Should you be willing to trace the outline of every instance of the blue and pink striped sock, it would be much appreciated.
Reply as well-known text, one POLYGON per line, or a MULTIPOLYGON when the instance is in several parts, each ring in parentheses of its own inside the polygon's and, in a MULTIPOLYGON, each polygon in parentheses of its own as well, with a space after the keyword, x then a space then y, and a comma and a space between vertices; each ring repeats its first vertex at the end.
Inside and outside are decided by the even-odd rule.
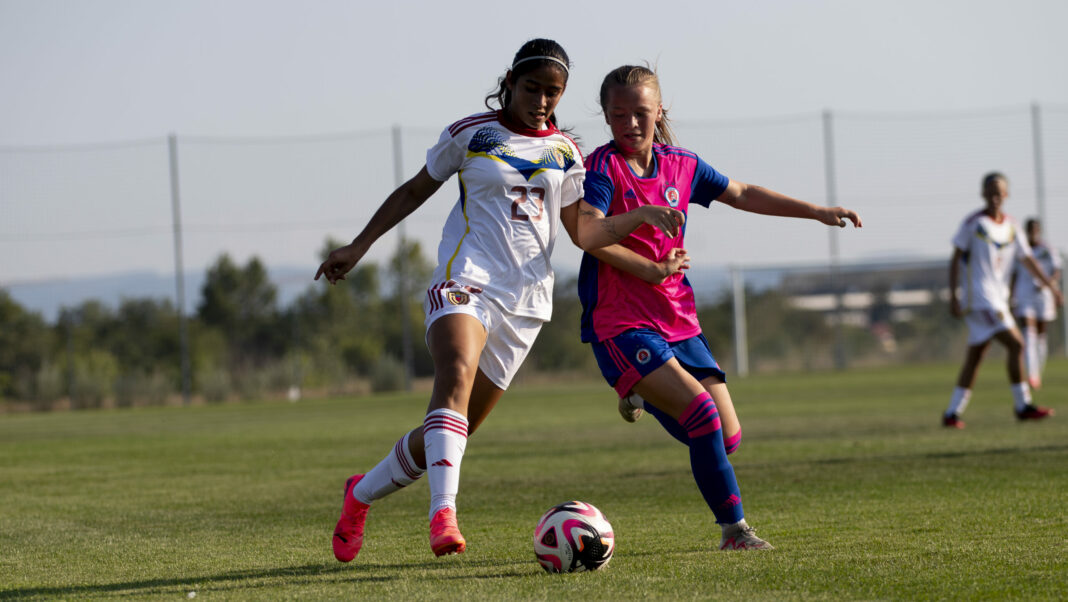
POLYGON ((712 397, 706 392, 701 392, 689 405, 680 416, 678 422, 688 432, 692 474, 706 502, 716 517, 718 524, 735 524, 744 517, 739 488, 733 468, 729 462, 724 444, 718 411, 712 397))
POLYGON ((742 434, 741 429, 732 436, 724 439, 725 452, 729 455, 736 451, 740 445, 742 434))
MULTIPOLYGON (((676 420, 647 401, 644 401, 644 410, 651 415, 655 417, 664 429, 674 438, 685 445, 689 446, 690 440, 686 430, 676 420)), ((729 455, 736 451, 740 445, 741 439, 741 429, 736 434, 728 438, 724 438, 725 451, 729 455)))

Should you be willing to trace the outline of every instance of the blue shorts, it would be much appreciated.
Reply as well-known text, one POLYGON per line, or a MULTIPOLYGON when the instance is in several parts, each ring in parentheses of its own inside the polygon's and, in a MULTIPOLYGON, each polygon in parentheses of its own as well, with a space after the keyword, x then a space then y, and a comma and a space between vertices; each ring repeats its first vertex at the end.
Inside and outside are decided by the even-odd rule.
POLYGON ((615 388, 620 398, 629 394, 634 385, 647 375, 667 362, 673 357, 677 359, 684 369, 699 380, 714 376, 726 383, 725 374, 716 361, 704 336, 700 334, 694 337, 676 342, 667 342, 661 334, 649 329, 632 329, 607 340, 591 344, 598 364, 606 381, 615 388))

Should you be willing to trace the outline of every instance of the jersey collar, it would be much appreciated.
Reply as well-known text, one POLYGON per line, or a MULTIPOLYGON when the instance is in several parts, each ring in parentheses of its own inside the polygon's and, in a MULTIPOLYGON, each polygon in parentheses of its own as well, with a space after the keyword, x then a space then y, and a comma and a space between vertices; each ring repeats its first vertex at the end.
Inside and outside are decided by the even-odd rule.
POLYGON ((496 110, 497 120, 506 128, 514 133, 525 136, 538 138, 550 136, 560 132, 551 122, 546 122, 547 128, 543 130, 536 130, 520 124, 509 118, 503 110, 496 110))

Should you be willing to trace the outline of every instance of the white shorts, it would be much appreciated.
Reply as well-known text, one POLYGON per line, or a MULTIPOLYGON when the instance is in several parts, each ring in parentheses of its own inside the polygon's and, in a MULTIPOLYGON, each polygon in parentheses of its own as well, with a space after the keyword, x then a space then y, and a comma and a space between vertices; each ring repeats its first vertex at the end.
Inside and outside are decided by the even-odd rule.
POLYGON ((481 289, 462 285, 450 281, 429 287, 424 303, 425 320, 428 336, 431 324, 442 316, 452 314, 466 314, 478 319, 486 330, 487 339, 479 359, 479 369, 500 389, 507 389, 529 352, 544 322, 537 318, 511 314, 483 295, 481 289))
POLYGON ((1049 322, 1055 321, 1057 316, 1057 309, 1052 292, 1047 289, 1041 289, 1034 294, 1017 300, 1017 305, 1014 309, 1015 315, 1020 318, 1027 318, 1034 319, 1038 321, 1049 322))
POLYGON ((1000 332, 1008 330, 1016 330, 1016 325, 1009 311, 981 310, 970 310, 964 317, 969 330, 968 345, 976 345, 986 342, 1000 332))

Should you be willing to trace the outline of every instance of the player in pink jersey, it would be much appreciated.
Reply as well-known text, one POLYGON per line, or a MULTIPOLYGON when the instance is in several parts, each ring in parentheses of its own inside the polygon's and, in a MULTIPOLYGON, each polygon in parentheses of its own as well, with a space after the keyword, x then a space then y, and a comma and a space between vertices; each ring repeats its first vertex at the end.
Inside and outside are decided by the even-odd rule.
POLYGON ((738 485, 727 455, 740 441, 740 427, 722 371, 714 359, 697 320, 693 291, 683 273, 689 264, 684 248, 685 216, 692 201, 708 207, 714 199, 739 209, 762 214, 813 219, 828 225, 844 226, 847 220, 860 227, 860 218, 852 211, 839 207, 820 207, 759 187, 728 179, 691 152, 673 145, 656 74, 646 67, 624 66, 609 73, 601 87, 600 102, 614 139, 588 156, 584 200, 563 215, 577 211, 577 239, 586 252, 580 271, 579 292, 583 303, 582 336, 592 347, 605 378, 623 400, 633 392, 645 399, 645 406, 675 438, 689 446, 692 472, 699 488, 722 530, 720 549, 771 549, 745 522, 738 485), (627 253, 604 248, 617 242, 627 253))
POLYGON ((1021 420, 1041 420, 1054 414, 1053 410, 1033 405, 1030 388, 1024 378, 1023 355, 1023 341, 1010 313, 1009 298, 1010 275, 1015 261, 1019 261, 1041 285, 1049 289, 1058 304, 1062 302, 1060 291, 1035 260, 1030 246, 1014 220, 1002 211, 1002 207, 1009 194, 1007 178, 1002 173, 992 172, 983 177, 981 192, 986 208, 968 216, 961 225, 953 239, 954 251, 950 262, 949 279, 951 297, 950 310, 953 316, 965 319, 969 332, 966 355, 948 406, 941 419, 944 427, 962 429, 966 426, 960 417, 968 405, 980 362, 994 339, 1006 347, 1008 373, 1016 417, 1021 420), (966 279, 959 293, 960 273, 963 267, 966 279))
POLYGON ((427 154, 426 167, 391 194, 352 243, 331 252, 316 274, 334 284, 356 265, 374 241, 426 201, 447 180, 456 174, 461 194, 444 226, 434 279, 425 299, 427 342, 435 367, 433 391, 423 424, 406 433, 380 463, 365 474, 354 475, 345 483, 343 509, 332 536, 335 557, 344 563, 353 560, 362 546, 367 511, 371 503, 412 483, 427 472, 430 491, 430 545, 435 556, 464 552, 467 546, 455 519, 461 462, 470 432, 474 432, 501 398, 551 311, 553 274, 549 259, 560 224, 561 207, 576 204, 581 195, 584 167, 577 146, 556 127, 555 109, 565 89, 570 67, 567 53, 554 41, 536 38, 521 46, 495 94, 486 99, 499 102, 500 110, 468 116, 447 127, 427 154))

